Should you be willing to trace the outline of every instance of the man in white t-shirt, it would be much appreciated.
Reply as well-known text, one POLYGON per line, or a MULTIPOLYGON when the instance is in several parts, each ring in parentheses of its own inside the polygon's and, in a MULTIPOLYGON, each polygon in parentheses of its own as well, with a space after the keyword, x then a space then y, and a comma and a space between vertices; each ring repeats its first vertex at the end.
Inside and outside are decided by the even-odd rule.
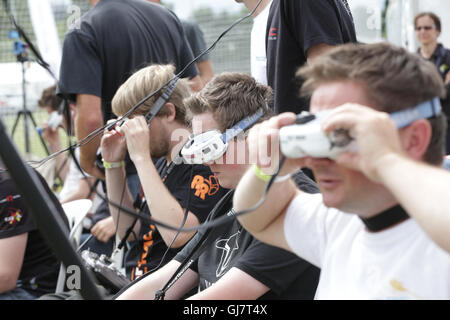
MULTIPOLYGON (((358 153, 347 151, 333 159, 306 157, 298 159, 286 159, 278 175, 283 176, 304 167, 311 168, 322 193, 318 195, 307 195, 297 190, 292 181, 280 179, 272 185, 265 202, 252 213, 239 217, 241 224, 255 236, 261 240, 293 252, 322 269, 315 299, 450 299, 450 255, 430 239, 417 222, 409 217, 410 208, 389 184, 383 184, 383 180, 375 178, 378 168, 392 165, 391 157, 380 157, 377 163, 359 162, 358 153)), ((332 51, 301 69, 297 75, 306 79, 302 92, 311 95, 311 113, 333 110, 322 125, 329 132, 337 128, 350 128, 350 136, 359 136, 356 127, 346 126, 345 121, 361 122, 358 128, 363 128, 367 112, 375 110, 383 112, 382 119, 392 117, 391 126, 402 127, 398 131, 398 146, 409 159, 438 167, 442 165, 446 117, 434 104, 444 93, 442 82, 433 67, 403 49, 387 44, 369 45, 346 45, 332 51), (341 105, 356 104, 370 107, 342 116, 341 105), (423 104, 418 113, 410 112, 411 118, 402 125, 404 117, 394 118, 393 113, 413 109, 423 104), (329 121, 340 124, 335 127, 326 127, 329 121)), ((252 207, 262 198, 267 180, 279 164, 278 129, 295 122, 295 115, 287 113, 277 116, 253 128, 249 135, 249 145, 254 147, 249 156, 258 162, 242 179, 235 192, 234 205, 237 212, 252 207), (272 142, 276 147, 267 154, 266 149, 272 142)), ((357 150, 378 153, 381 148, 360 144, 357 138, 357 150)), ((367 135, 387 132, 388 126, 381 130, 364 130, 367 135)), ((428 203, 430 210, 438 204, 428 203)), ((386 123, 379 120, 379 127, 386 123)))
MULTIPOLYGON (((267 62, 266 45, 267 23, 268 18, 272 1, 273 0, 263 0, 253 15, 254 19, 251 34, 251 75, 261 84, 267 85, 267 62)), ((249 10, 253 10, 260 0, 234 0, 239 3, 244 3, 249 10)))

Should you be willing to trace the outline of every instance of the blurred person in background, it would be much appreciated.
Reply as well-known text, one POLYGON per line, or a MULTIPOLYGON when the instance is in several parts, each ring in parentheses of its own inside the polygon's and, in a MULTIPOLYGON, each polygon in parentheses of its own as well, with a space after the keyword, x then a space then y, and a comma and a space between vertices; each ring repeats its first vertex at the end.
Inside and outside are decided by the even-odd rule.
MULTIPOLYGON (((417 52, 425 59, 433 63, 438 70, 445 84, 447 93, 447 97, 441 100, 441 102, 448 119, 450 115, 450 66, 450 50, 446 49, 438 40, 442 30, 442 26, 440 18, 435 14, 431 12, 424 12, 417 15, 414 20, 414 25, 416 32, 417 38, 420 44, 420 47, 417 52)), ((450 153, 450 130, 448 130, 447 135, 446 150, 448 155, 450 153)))
MULTIPOLYGON (((91 177, 87 177, 80 172, 77 167, 74 160, 69 160, 66 153, 62 153, 55 158, 55 167, 56 175, 60 177, 63 183, 63 187, 59 194, 59 198, 62 204, 68 202, 75 200, 88 198, 91 194, 90 190, 90 186, 94 183, 95 179, 91 177)), ((42 126, 42 137, 48 142, 50 153, 56 153, 63 149, 59 132, 59 128, 63 128, 68 133, 68 122, 63 114, 62 119, 56 123, 57 127, 53 128, 47 121, 42 126)), ((56 84, 44 90, 38 103, 39 107, 45 109, 50 116, 57 114, 63 102, 63 100, 56 95, 56 84)), ((75 105, 69 103, 69 107, 72 114, 71 126, 73 129, 73 120, 76 110, 75 105)), ((79 162, 79 149, 75 149, 74 153, 79 162)))
MULTIPOLYGON (((114 116, 111 109, 111 102, 118 88, 136 71, 148 65, 158 63, 175 64, 177 74, 193 60, 192 52, 186 39, 183 27, 175 14, 162 6, 143 0, 90 0, 92 8, 81 17, 79 25, 74 27, 67 32, 64 41, 58 90, 58 94, 63 95, 76 104, 77 116, 75 123, 77 138, 80 141, 95 130, 101 127, 114 116)), ((80 162, 83 169, 91 175, 104 180, 104 173, 98 166, 98 151, 101 139, 101 133, 96 138, 80 148, 80 162)), ((127 157, 127 180, 133 197, 138 196, 140 185, 136 169, 127 157)), ((191 86, 195 91, 203 88, 197 67, 192 64, 181 77, 191 79, 191 86)))
MULTIPOLYGON (((33 300, 45 294, 55 292, 60 263, 53 251, 49 246, 41 231, 36 226, 34 219, 23 198, 16 188, 16 184, 10 177, 0 158, 0 300, 33 300)), ((68 221, 58 200, 50 189, 42 176, 38 175, 43 187, 57 210, 58 214, 67 227, 66 232, 69 235, 68 221)))
POLYGON ((315 1, 307 0, 273 0, 268 18, 266 39, 267 49, 267 76, 268 84, 274 91, 274 113, 293 112, 297 114, 309 110, 309 100, 301 97, 298 93, 303 82, 295 77, 297 69, 336 46, 351 42, 356 42, 356 34, 352 15, 347 0, 319 0, 315 1))
MULTIPOLYGON (((183 20, 181 19, 182 24, 185 32, 186 38, 192 50, 194 57, 198 57, 201 53, 205 51, 207 48, 203 33, 199 26, 196 22, 183 20)), ((199 70, 200 75, 203 85, 205 85, 212 79, 214 75, 214 71, 211 62, 209 58, 209 54, 205 54, 196 63, 199 70)), ((164 5, 160 0, 148 0, 148 1, 159 4, 164 5)))
MULTIPOLYGON (((253 24, 251 34, 251 49, 250 53, 251 63, 251 74, 256 80, 262 84, 267 85, 267 65, 266 42, 266 36, 267 22, 272 1, 273 0, 263 0, 257 9, 253 14, 253 24)), ((255 8, 259 1, 260 0, 234 0, 239 3, 243 3, 251 12, 255 8)))
MULTIPOLYGON (((80 171, 73 158, 69 160, 66 153, 62 153, 55 158, 56 164, 55 170, 63 181, 63 187, 59 194, 60 203, 65 203, 81 199, 89 199, 93 200, 96 186, 95 179, 80 171)), ((89 232, 84 233, 82 237, 82 243, 91 234, 94 236, 83 246, 83 250, 88 248, 92 251, 101 254, 103 253, 109 255, 112 250, 113 242, 116 229, 107 204, 99 198, 95 200, 101 203, 93 205, 90 221, 91 225, 89 232)), ((63 149, 58 131, 60 127, 64 128, 68 133, 68 123, 63 112, 61 123, 56 128, 52 128, 48 123, 44 123, 42 127, 42 136, 48 142, 51 153, 59 152, 63 149)), ((56 95, 56 84, 44 90, 38 104, 42 108, 43 108, 51 115, 59 112, 63 100, 56 95)), ((74 104, 69 103, 71 115, 71 127, 74 128, 74 119, 76 116, 76 108, 74 104)), ((74 153, 78 162, 80 150, 77 148, 74 153)))

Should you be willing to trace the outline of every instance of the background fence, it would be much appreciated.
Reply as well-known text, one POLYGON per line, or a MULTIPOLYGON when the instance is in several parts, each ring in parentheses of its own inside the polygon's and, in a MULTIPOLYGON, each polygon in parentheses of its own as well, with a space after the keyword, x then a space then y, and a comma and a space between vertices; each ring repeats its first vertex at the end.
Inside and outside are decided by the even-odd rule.
MULTIPOLYGON (((13 51, 15 39, 9 39, 9 33, 13 27, 7 14, 2 7, 0 11, 0 66, 4 66, 0 72, 0 115, 11 131, 17 119, 19 110, 23 108, 21 65, 13 51)), ((248 19, 228 33, 211 53, 210 57, 215 73, 229 71, 250 72, 250 35, 252 19, 248 19)), ((243 5, 241 12, 217 11, 207 6, 203 6, 192 12, 188 20, 195 21, 200 27, 204 34, 205 40, 208 46, 212 44, 222 32, 236 20, 249 12, 243 5)), ((26 77, 26 107, 31 110, 38 127, 48 118, 46 112, 37 108, 37 102, 43 89, 51 84, 48 79, 40 81, 29 81, 28 78, 34 73, 43 79, 46 73, 42 69, 31 62, 24 64, 26 77)), ((67 29, 68 20, 74 5, 82 15, 90 9, 89 0, 52 0, 52 9, 61 46, 67 29)), ((36 39, 29 13, 28 0, 9 0, 9 6, 18 24, 22 27, 33 43, 37 46, 36 39)), ((44 156, 45 152, 34 127, 29 120, 30 153, 40 157, 44 156)), ((21 152, 25 152, 25 134, 23 116, 18 121, 14 136, 14 141, 21 152)), ((30 60, 34 59, 30 53, 30 60)), ((212 6, 214 1, 210 1, 212 6)))

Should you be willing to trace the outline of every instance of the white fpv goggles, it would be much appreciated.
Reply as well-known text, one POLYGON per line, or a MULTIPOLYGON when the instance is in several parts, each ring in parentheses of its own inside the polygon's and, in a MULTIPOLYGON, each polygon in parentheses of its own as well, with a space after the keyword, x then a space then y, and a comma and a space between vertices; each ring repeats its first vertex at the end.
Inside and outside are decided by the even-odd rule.
POLYGON ((181 151, 181 154, 185 163, 190 164, 202 164, 216 160, 224 155, 228 147, 228 142, 249 128, 259 120, 265 112, 261 107, 255 114, 245 118, 239 122, 230 129, 228 129, 222 134, 219 130, 212 130, 196 135, 191 135, 189 139, 181 151))
MULTIPOLYGON (((357 151, 356 144, 348 131, 344 129, 339 129, 334 131, 327 135, 322 131, 322 123, 329 113, 329 111, 325 111, 314 115, 309 113, 303 113, 297 116, 296 124, 281 128, 279 133, 280 139, 280 146, 282 154, 289 158, 297 159, 309 156, 315 158, 326 158, 335 159, 344 151, 357 151)), ((406 127, 415 121, 421 119, 426 119, 438 115, 442 112, 442 108, 439 97, 425 102, 415 107, 390 114, 391 119, 394 121, 399 129, 406 127)))

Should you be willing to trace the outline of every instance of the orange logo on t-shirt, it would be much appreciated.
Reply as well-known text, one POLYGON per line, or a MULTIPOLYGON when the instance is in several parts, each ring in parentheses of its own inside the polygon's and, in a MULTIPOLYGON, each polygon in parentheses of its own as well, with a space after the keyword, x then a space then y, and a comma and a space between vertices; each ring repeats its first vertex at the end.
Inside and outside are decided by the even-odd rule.
POLYGON ((132 280, 134 280, 139 277, 147 273, 148 269, 146 265, 148 263, 148 259, 149 249, 153 244, 153 233, 155 229, 155 225, 150 225, 151 230, 146 234, 143 237, 143 245, 141 257, 137 264, 132 275, 132 280))
POLYGON ((207 179, 200 175, 196 175, 193 179, 191 183, 191 189, 195 189, 196 190, 194 195, 199 198, 205 201, 206 195, 212 196, 219 191, 220 186, 217 179, 214 175, 212 175, 207 179))

